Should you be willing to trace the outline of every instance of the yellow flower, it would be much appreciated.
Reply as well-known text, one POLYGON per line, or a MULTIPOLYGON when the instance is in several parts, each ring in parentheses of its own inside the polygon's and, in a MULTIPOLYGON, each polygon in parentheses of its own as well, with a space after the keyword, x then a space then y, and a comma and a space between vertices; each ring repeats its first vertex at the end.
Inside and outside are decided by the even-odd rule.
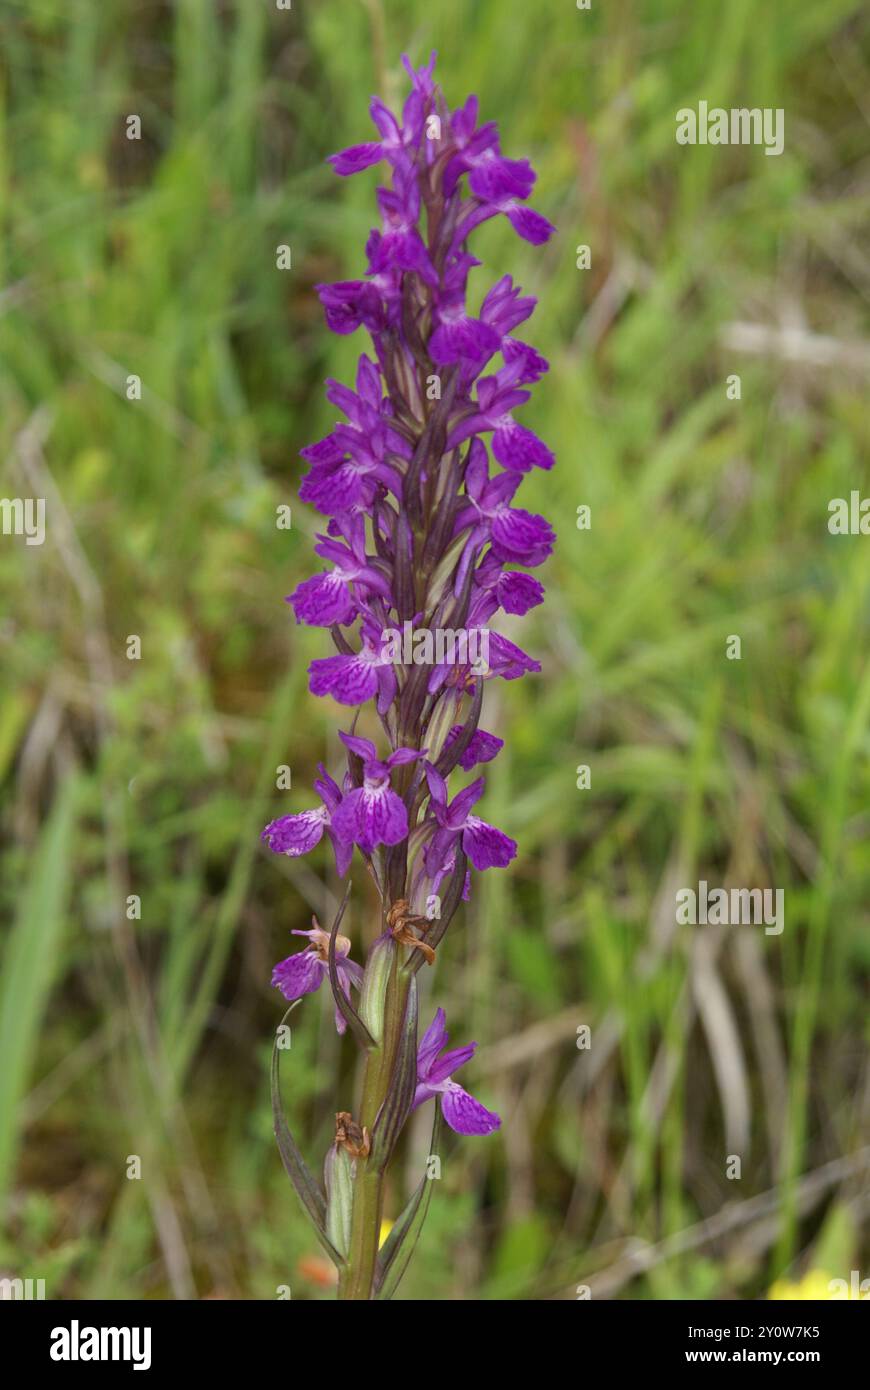
POLYGON ((783 1279, 777 1280, 768 1291, 768 1299, 788 1301, 798 1300, 827 1301, 832 1299, 831 1275, 822 1269, 811 1269, 796 1283, 783 1279))

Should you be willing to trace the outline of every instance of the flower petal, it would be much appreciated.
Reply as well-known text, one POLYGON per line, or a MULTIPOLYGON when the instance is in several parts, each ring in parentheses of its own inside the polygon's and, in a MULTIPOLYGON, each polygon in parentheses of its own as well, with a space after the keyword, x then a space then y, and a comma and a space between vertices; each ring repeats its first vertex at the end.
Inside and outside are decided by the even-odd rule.
POLYGON ((432 335, 429 344, 429 351, 432 358, 438 365, 445 365, 464 359, 474 362, 487 359, 500 348, 499 335, 489 326, 477 319, 463 316, 456 319, 443 321, 432 335))
POLYGON ((442 1109, 446 1122, 455 1132, 466 1135, 486 1135, 499 1128, 502 1122, 498 1114, 489 1111, 478 1101, 455 1082, 450 1082, 442 1095, 442 1109))
POLYGON ((427 1079, 429 1083, 434 1086, 446 1081, 454 1072, 466 1064, 473 1056, 476 1050, 477 1044, 473 1042, 462 1047, 451 1050, 436 1059, 430 1068, 427 1079))
POLYGON ((517 843, 503 832, 472 815, 468 815, 462 839, 463 848, 474 867, 481 871, 494 867, 505 868, 517 854, 517 843))
POLYGON ((359 655, 339 654, 331 657, 316 659, 309 664, 309 687, 312 693, 319 696, 330 695, 340 703, 355 706, 362 704, 373 696, 378 687, 376 666, 359 655))
POLYGON ((293 607, 297 621, 308 625, 330 627, 336 624, 349 624, 356 614, 356 606, 346 583, 338 569, 308 578, 300 583, 287 600, 293 607))
POLYGON ((362 500, 365 492, 366 476, 359 468, 349 461, 342 461, 338 463, 315 464, 304 477, 299 488, 298 495, 300 500, 311 504, 326 515, 331 515, 348 510, 362 500))
POLYGON ((540 245, 547 242, 556 229, 545 217, 532 209, 524 206, 514 205, 509 205, 504 209, 515 231, 525 240, 534 245, 540 245))
POLYGON ((339 877, 343 878, 347 872, 353 857, 353 841, 343 843, 331 828, 329 834, 333 847, 336 863, 336 869, 339 877))
POLYGON ((363 790, 364 837, 360 840, 361 846, 369 851, 379 844, 390 845, 398 843, 408 836, 408 820, 407 811, 403 800, 386 784, 374 791, 363 790))
POLYGON ((506 571, 499 576, 496 586, 496 592, 499 603, 506 613, 521 615, 543 602, 544 592, 543 585, 531 575, 516 571, 506 571))
POLYGON ((513 160, 500 156, 489 150, 483 156, 469 175, 469 186, 476 197, 484 201, 500 201, 506 198, 527 199, 536 181, 535 173, 527 160, 513 160))
POLYGON ((552 551, 556 535, 545 518, 518 508, 504 507, 498 511, 492 521, 492 539, 499 558, 531 566, 539 565, 552 551))
POLYGON ((434 1096, 438 1094, 436 1090, 422 1083, 418 1083, 412 1105, 412 1111, 415 1110, 434 1096))
POLYGON ((326 809, 322 807, 278 818, 269 824, 262 833, 261 837, 275 853, 281 853, 294 858, 309 852, 320 842, 329 818, 326 809))
POLYGON ((418 1075, 421 1079, 428 1076, 428 1072, 438 1054, 450 1039, 446 1029, 446 1016, 443 1008, 439 1007, 436 1012, 432 1022, 425 1032, 418 1046, 418 1052, 417 1063, 418 1075))
POLYGON ((293 1001, 317 990, 322 982, 325 974, 325 967, 316 951, 307 948, 275 964, 271 980, 272 985, 278 988, 288 1001, 293 1001))
POLYGON ((348 749, 366 762, 375 760, 377 756, 376 746, 371 740, 356 735, 352 735, 340 730, 339 737, 348 749))
POLYGON ((401 798, 385 784, 375 789, 365 787, 354 789, 345 796, 333 819, 333 827, 337 836, 344 841, 353 840, 368 854, 379 844, 391 845, 399 842, 408 835, 407 811, 401 798))
POLYGON ((510 470, 526 473, 535 466, 548 470, 554 466, 555 459, 551 450, 530 430, 509 418, 494 431, 492 442, 492 452, 497 461, 510 470))
MULTIPOLYGON (((459 764, 464 771, 471 771, 477 764, 491 761, 504 745, 504 740, 482 729, 476 729, 465 751, 461 756, 459 764)), ((445 751, 462 734, 462 725, 456 725, 451 728, 445 741, 445 751)))
POLYGON ((380 142, 367 142, 349 147, 329 157, 329 161, 332 165, 336 173, 342 176, 349 176, 361 171, 381 161, 383 157, 383 150, 380 142))

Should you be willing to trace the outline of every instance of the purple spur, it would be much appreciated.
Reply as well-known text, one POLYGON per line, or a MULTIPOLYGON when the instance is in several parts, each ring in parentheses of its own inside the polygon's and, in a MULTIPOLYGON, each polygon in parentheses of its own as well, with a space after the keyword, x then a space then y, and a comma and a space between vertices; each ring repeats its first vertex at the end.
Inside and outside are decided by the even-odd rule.
POLYGON ((548 445, 517 417, 549 363, 514 333, 536 307, 508 275, 468 296, 469 274, 481 264, 467 249, 475 228, 502 215, 523 240, 540 246, 555 228, 527 203, 537 177, 528 162, 503 155, 495 122, 479 122, 476 96, 451 112, 434 78, 434 56, 419 70, 403 59, 412 86, 399 119, 376 97, 369 108, 377 137, 330 156, 335 172, 344 177, 377 168, 383 180, 376 193, 380 224, 368 236, 362 277, 316 286, 330 330, 343 336, 364 328, 372 346, 360 355, 353 387, 329 379, 325 394, 340 416, 325 437, 300 451, 309 466, 298 495, 325 518, 314 550, 325 566, 288 595, 297 622, 329 629, 335 651, 310 662, 309 690, 347 708, 346 766, 338 781, 320 765, 315 806, 271 821, 262 837, 274 852, 296 857, 329 839, 339 877, 346 878, 357 850, 381 898, 381 920, 363 969, 350 959, 351 942, 338 932, 348 893, 330 933, 314 925, 305 948, 275 965, 272 982, 292 1004, 330 980, 339 1031, 349 1030, 366 1057, 357 1117, 341 1109, 325 1169, 325 1194, 306 1166, 283 1118, 273 1058, 273 1099, 281 1157, 319 1236, 338 1268, 341 1299, 389 1298, 404 1271, 429 1199, 425 1178, 379 1250, 385 1173, 411 1111, 434 1097, 437 1142, 441 1118, 460 1135, 489 1135, 502 1121, 453 1080, 453 1073, 472 1058, 475 1044, 444 1052, 448 1040, 442 1008, 417 1045, 417 971, 432 961, 459 904, 471 894, 471 873, 506 867, 517 854, 516 842, 479 813, 486 782, 479 769, 497 757, 504 741, 480 726, 485 682, 540 671, 539 663, 496 629, 500 614, 521 616, 543 601, 544 588, 532 573, 550 555, 556 537, 547 520, 514 504, 525 473, 555 464, 548 445))

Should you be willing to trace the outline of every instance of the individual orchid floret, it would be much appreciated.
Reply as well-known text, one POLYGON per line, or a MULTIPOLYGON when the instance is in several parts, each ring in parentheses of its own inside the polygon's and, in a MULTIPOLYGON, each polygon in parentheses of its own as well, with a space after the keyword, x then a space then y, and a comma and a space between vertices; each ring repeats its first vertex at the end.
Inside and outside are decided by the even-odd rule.
POLYGON ((375 274, 393 268, 408 272, 414 272, 433 287, 438 287, 439 278, 417 225, 420 214, 420 195, 418 183, 412 172, 397 170, 393 189, 378 189, 378 202, 383 222, 383 231, 369 247, 369 272, 375 274))
POLYGON ((481 369, 501 346, 501 337, 497 329, 480 318, 469 315, 466 304, 466 284, 468 270, 479 263, 473 257, 465 256, 457 259, 457 264, 445 278, 443 289, 439 294, 436 315, 437 324, 429 340, 428 349, 434 363, 445 365, 462 360, 473 363, 481 369))
MULTIPOLYGON (((295 930, 290 934, 307 937, 309 941, 308 947, 281 961, 273 968, 272 985, 279 989, 288 1001, 294 1001, 319 989, 329 970, 329 934, 321 929, 315 916, 311 931, 295 930)), ((346 937, 337 934, 335 942, 336 969, 340 987, 348 999, 352 985, 359 989, 363 980, 363 969, 348 958, 352 942, 346 937)), ((336 1008, 335 1018, 337 1031, 343 1035, 347 1025, 342 1013, 336 1008)))
POLYGON ((341 732, 340 737, 351 752, 362 760, 363 785, 346 793, 333 821, 333 828, 337 838, 358 844, 363 851, 369 854, 379 845, 395 845, 408 836, 408 814, 404 801, 390 786, 390 773, 393 768, 416 760, 424 756, 421 751, 408 748, 397 748, 384 762, 378 759, 374 743, 370 740, 341 732))
POLYGON ((434 665, 427 687, 430 694, 435 694, 444 686, 464 689, 468 693, 473 693, 476 681, 498 678, 509 680, 518 679, 528 673, 541 671, 541 664, 499 633, 477 627, 475 622, 469 621, 468 642, 470 650, 484 650, 484 631, 486 635, 486 658, 485 665, 481 663, 451 664, 445 661, 434 665))
POLYGON ((514 284, 511 275, 503 275, 488 292, 483 301, 480 315, 482 320, 497 332, 503 347, 513 329, 530 317, 536 307, 537 299, 532 296, 523 296, 520 287, 514 284))
POLYGON ((477 604, 475 610, 480 621, 487 621, 500 608, 509 614, 522 615, 543 602, 545 590, 542 584, 533 576, 520 571, 502 569, 503 562, 492 551, 475 571, 475 587, 477 591, 487 596, 486 601, 477 604))
POLYGON ((310 504, 326 515, 333 515, 360 505, 370 506, 378 491, 379 467, 377 460, 370 450, 350 456, 343 442, 339 442, 333 435, 316 446, 319 454, 299 488, 300 500, 310 504))
POLYGON ((509 470, 525 473, 535 466, 548 470, 553 467, 555 460, 551 451, 532 431, 513 420, 512 409, 528 400, 528 393, 514 388, 500 390, 496 377, 489 377, 478 381, 478 408, 453 431, 447 446, 459 444, 472 435, 492 431, 492 452, 497 461, 509 470))
MULTIPOLYGON (((493 760, 504 745, 505 741, 479 727, 473 734, 464 751, 460 756, 458 765, 465 771, 470 771, 476 766, 493 760)), ((453 725, 449 731, 444 743, 444 751, 448 751, 462 734, 463 730, 461 725, 453 725)))
POLYGON ((400 497, 402 489, 402 477, 399 466, 410 457, 411 451, 406 440, 396 431, 382 398, 379 375, 373 364, 364 355, 360 360, 357 375, 357 392, 333 380, 327 381, 327 396, 346 416, 347 423, 337 423, 333 431, 314 444, 301 449, 301 455, 312 465, 299 490, 300 499, 311 503, 330 516, 359 505, 370 506, 381 485, 400 497))
POLYGON ((349 571, 337 566, 331 570, 302 581, 286 600, 292 605, 297 621, 308 625, 328 627, 335 625, 347 625, 355 619, 358 609, 348 585, 350 580, 359 577, 359 572, 349 571))
POLYGON ((472 94, 463 106, 456 110, 451 117, 450 128, 455 152, 448 162, 443 177, 443 189, 448 195, 453 193, 462 175, 474 167, 479 167, 488 153, 494 153, 498 146, 498 130, 495 122, 487 122, 477 130, 478 98, 472 94))
POLYGON ((517 844, 513 839, 473 814, 472 809, 485 790, 485 780, 482 776, 462 791, 448 804, 447 782, 430 763, 426 765, 426 773, 431 799, 431 806, 438 827, 427 847, 425 855, 427 872, 434 874, 455 842, 461 839, 462 849, 474 867, 480 870, 506 866, 517 854, 517 844))
POLYGON ((500 1115, 488 1110, 450 1077, 474 1055, 477 1044, 473 1042, 462 1047, 443 1052, 450 1038, 446 1030, 444 1010, 440 1007, 420 1043, 417 1056, 417 1084, 413 1106, 414 1110, 434 1096, 439 1096, 445 1122, 456 1132, 465 1135, 487 1135, 501 1127, 500 1115))
POLYGON ((366 554, 365 526, 361 516, 348 516, 346 524, 350 545, 321 535, 314 551, 320 556, 333 562, 333 569, 301 582, 287 600, 293 606, 297 621, 310 625, 320 626, 347 625, 357 617, 361 607, 351 592, 350 584, 363 596, 376 594, 391 601, 390 584, 373 559, 366 554))
POLYGON ((523 239, 534 245, 544 245, 556 231, 555 227, 544 216, 533 209, 522 204, 516 197, 507 196, 478 203, 466 215, 459 224, 456 235, 457 239, 465 239, 485 221, 499 214, 506 215, 516 233, 523 239))
MULTIPOLYGON (((427 887, 427 891, 432 894, 440 895, 443 885, 450 882, 456 870, 456 846, 454 845, 449 851, 442 865, 429 877, 425 870, 425 864, 420 871, 415 887, 419 889, 424 882, 427 887)), ((461 898, 464 903, 470 901, 471 895, 471 872, 467 870, 462 881, 461 898)))
POLYGON ((326 284, 317 284, 315 289, 323 305, 328 326, 334 332, 341 335, 350 334, 362 326, 374 332, 382 331, 388 324, 381 297, 376 286, 369 281, 353 280, 326 284))
POLYGON ((535 384, 549 369, 549 362, 528 344, 506 335, 501 341, 501 350, 505 366, 498 371, 495 378, 500 392, 510 387, 535 384))
POLYGON ((364 624, 362 631, 362 647, 358 653, 340 653, 331 657, 314 659, 309 666, 309 687, 312 693, 319 696, 330 695, 340 704, 357 707, 377 695, 378 712, 384 713, 395 697, 397 688, 396 677, 392 661, 384 651, 386 638, 370 624, 364 624))
POLYGON ((381 141, 356 144, 328 158, 336 173, 342 176, 350 176, 385 160, 397 167, 407 156, 408 149, 419 142, 422 131, 423 117, 423 104, 419 92, 413 90, 405 102, 402 127, 380 98, 373 98, 370 105, 371 118, 381 136, 381 141))
POLYGON ((469 527, 473 527, 457 572, 456 593, 462 588, 469 563, 473 563, 488 540, 492 542, 492 550, 499 559, 532 567, 539 565, 551 554, 556 537, 552 528, 545 518, 511 506, 511 502, 522 482, 523 474, 507 471, 489 479, 486 447, 479 438, 471 444, 465 480, 468 505, 458 511, 454 525, 454 537, 469 527))
POLYGON ((333 817, 342 800, 342 791, 320 763, 320 778, 315 780, 314 787, 321 797, 321 807, 280 817, 273 821, 263 830, 261 838, 274 852, 297 858, 311 851, 327 832, 333 844, 338 874, 343 877, 347 871, 352 855, 352 841, 342 842, 334 830, 333 817))

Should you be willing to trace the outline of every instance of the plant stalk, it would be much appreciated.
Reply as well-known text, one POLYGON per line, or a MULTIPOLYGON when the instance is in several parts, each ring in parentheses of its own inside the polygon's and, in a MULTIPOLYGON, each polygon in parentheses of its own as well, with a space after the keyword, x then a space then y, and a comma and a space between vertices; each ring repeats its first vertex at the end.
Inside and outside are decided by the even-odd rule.
MULTIPOLYGON (((357 1160, 350 1246, 347 1263, 339 1282, 338 1299, 367 1301, 372 1299, 382 1219, 386 1164, 377 1169, 370 1158, 357 1160)), ((409 975, 400 968, 397 951, 392 967, 385 995, 383 1040, 380 1046, 369 1051, 365 1066, 359 1124, 371 1133, 390 1087, 411 983, 409 975)))

